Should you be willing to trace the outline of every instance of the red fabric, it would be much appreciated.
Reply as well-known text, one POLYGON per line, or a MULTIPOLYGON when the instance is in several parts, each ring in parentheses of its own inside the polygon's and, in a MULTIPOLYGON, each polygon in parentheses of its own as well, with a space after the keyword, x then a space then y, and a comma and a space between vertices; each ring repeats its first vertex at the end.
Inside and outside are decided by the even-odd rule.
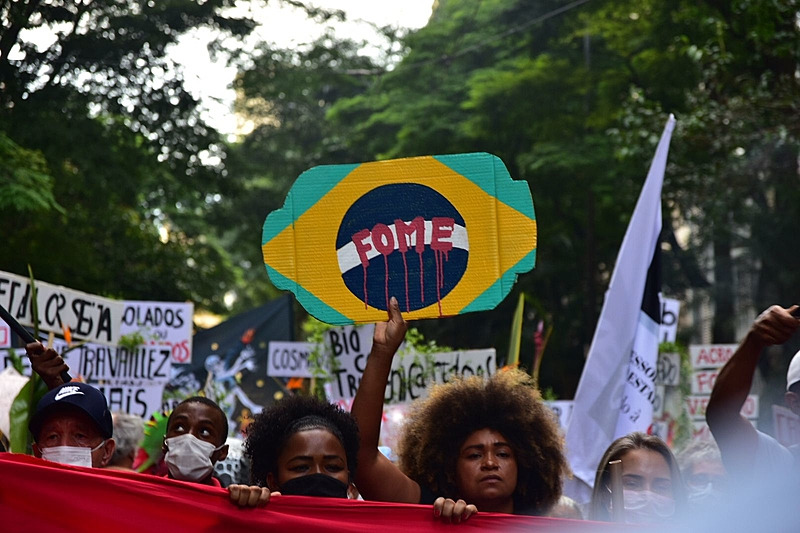
MULTIPOLYGON (((221 482, 215 477, 212 476, 210 482, 209 486, 217 487, 222 488, 221 482)), ((161 476, 158 477, 169 478, 169 474, 165 474, 161 476)))
POLYGON ((264 508, 242 509, 230 503, 226 489, 182 482, 138 473, 65 466, 24 455, 0 453, 0 530, 19 532, 71 532, 112 531, 116 533, 166 532, 293 531, 368 533, 420 532, 449 530, 464 533, 483 531, 525 532, 536 531, 617 531, 616 525, 479 512, 465 523, 455 526, 434 521, 431 506, 356 501, 294 496, 275 497, 264 508))

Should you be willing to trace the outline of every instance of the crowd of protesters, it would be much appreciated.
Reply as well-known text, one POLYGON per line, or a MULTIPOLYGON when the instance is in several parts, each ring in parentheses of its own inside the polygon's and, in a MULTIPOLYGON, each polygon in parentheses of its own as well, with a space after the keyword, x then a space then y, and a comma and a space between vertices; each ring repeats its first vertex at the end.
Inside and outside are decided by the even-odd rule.
MULTIPOLYGON (((371 352, 350 413, 315 397, 290 395, 259 413, 248 427, 244 448, 251 479, 226 486, 232 503, 244 507, 265 506, 275 496, 301 495, 431 505, 435 519, 458 524, 478 512, 507 513, 650 524, 681 524, 688 516, 723 511, 734 498, 732 486, 791 487, 799 472, 800 446, 784 447, 740 415, 760 357, 766 346, 785 343, 798 329, 797 307, 772 306, 759 316, 717 378, 707 409, 707 420, 715 441, 694 441, 676 454, 657 436, 637 432, 619 437, 607 448, 598 466, 591 501, 581 506, 562 494, 563 481, 571 475, 560 429, 528 374, 511 368, 487 377, 460 378, 434 387, 426 398, 412 404, 397 451, 398 461, 392 461, 378 449, 385 386, 394 357, 408 329, 395 299, 391 298, 387 322, 376 324, 371 352)), ((29 424, 36 458, 85 467, 131 469, 137 443, 142 437, 142 420, 110 411, 101 392, 88 384, 62 381, 67 367, 60 355, 36 342, 26 348, 33 368, 51 389, 39 402, 29 424)), ((217 403, 197 395, 180 402, 169 416, 161 450, 169 479, 220 487, 213 465, 227 458, 228 420, 217 403)), ((800 352, 792 359, 787 372, 786 406, 800 416, 800 352)))

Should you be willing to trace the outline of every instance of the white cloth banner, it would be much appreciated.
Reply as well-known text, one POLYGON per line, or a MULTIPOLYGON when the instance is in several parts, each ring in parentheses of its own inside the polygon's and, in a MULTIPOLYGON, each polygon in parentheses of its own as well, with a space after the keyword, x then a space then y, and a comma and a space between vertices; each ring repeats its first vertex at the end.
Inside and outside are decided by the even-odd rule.
MULTIPOLYGON (((120 327, 125 304, 119 300, 114 300, 39 281, 36 284, 39 329, 61 335, 67 326, 76 340, 85 340, 96 343, 114 345, 118 343, 120 335, 120 327)), ((24 326, 33 326, 33 319, 31 315, 31 288, 29 279, 18 275, 0 271, 0 304, 18 321, 24 326)))
POLYGON ((652 403, 657 362, 659 310, 654 321, 646 312, 645 287, 661 230, 661 191, 671 136, 676 121, 671 114, 664 130, 621 246, 589 352, 576 393, 573 411, 566 433, 567 455, 575 477, 565 488, 567 494, 580 503, 588 502, 598 463, 609 444, 618 437, 635 430, 646 431, 652 422, 652 403))

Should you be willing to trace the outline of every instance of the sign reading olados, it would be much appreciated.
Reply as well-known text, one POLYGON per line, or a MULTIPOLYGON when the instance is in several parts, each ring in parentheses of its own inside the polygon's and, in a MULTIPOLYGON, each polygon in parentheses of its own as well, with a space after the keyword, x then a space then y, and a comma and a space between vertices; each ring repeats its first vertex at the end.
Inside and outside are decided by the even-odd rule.
POLYGON ((528 183, 512 180, 502 161, 489 153, 441 155, 347 165, 317 166, 301 174, 290 191, 282 208, 269 214, 263 226, 262 249, 267 273, 278 288, 291 290, 309 313, 329 324, 341 325, 385 320, 389 298, 395 295, 407 319, 441 317, 494 308, 509 292, 518 275, 532 269, 535 264, 537 227, 528 183))

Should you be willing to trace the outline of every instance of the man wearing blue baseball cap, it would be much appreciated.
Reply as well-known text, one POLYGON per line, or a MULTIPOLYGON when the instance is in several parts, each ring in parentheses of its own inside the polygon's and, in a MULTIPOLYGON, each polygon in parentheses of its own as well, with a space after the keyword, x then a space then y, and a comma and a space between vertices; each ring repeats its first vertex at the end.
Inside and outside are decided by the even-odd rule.
POLYGON ((105 467, 111 461, 115 448, 112 417, 105 398, 99 390, 85 383, 69 382, 52 389, 39 401, 36 411, 29 424, 29 428, 34 438, 33 451, 35 456, 58 463, 89 467, 105 467))

